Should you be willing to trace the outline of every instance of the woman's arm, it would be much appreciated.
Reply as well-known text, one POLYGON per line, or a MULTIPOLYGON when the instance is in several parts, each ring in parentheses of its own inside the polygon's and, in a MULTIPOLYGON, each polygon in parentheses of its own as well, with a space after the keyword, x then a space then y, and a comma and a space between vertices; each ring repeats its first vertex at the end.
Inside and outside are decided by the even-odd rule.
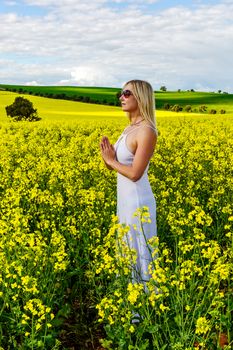
POLYGON ((107 161, 104 161, 105 165, 107 168, 107 169, 112 170, 114 169, 109 165, 105 162, 107 161))
POLYGON ((146 128, 142 128, 136 137, 137 146, 133 162, 131 166, 129 166, 122 164, 112 157, 111 151, 109 147, 105 144, 102 151, 102 155, 107 165, 108 165, 119 173, 125 176, 133 181, 137 181, 140 179, 144 172, 154 151, 155 146, 157 141, 157 138, 153 130, 146 128))

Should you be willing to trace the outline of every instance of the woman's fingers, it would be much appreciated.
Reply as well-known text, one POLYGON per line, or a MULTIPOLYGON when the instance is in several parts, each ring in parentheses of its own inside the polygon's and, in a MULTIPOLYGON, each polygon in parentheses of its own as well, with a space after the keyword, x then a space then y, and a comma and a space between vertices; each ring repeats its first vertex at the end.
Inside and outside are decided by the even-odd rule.
POLYGON ((104 136, 103 136, 100 143, 100 146, 102 150, 105 148, 106 141, 106 137, 104 136))
POLYGON ((102 139, 101 143, 99 144, 101 144, 101 148, 104 149, 111 147, 111 145, 108 138, 105 136, 103 136, 102 139))

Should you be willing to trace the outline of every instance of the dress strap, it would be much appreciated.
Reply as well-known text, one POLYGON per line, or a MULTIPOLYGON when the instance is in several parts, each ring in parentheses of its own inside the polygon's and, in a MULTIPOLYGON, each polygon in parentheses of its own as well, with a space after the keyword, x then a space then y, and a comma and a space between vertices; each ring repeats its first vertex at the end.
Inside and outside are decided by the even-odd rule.
POLYGON ((158 136, 158 131, 156 127, 151 125, 144 125, 150 128, 154 131, 157 136, 158 136))
POLYGON ((136 130, 137 130, 144 127, 148 127, 152 129, 157 135, 158 133, 157 129, 153 126, 149 124, 145 124, 145 125, 138 126, 138 127, 133 129, 128 132, 125 132, 125 129, 122 134, 123 135, 128 135, 136 130))

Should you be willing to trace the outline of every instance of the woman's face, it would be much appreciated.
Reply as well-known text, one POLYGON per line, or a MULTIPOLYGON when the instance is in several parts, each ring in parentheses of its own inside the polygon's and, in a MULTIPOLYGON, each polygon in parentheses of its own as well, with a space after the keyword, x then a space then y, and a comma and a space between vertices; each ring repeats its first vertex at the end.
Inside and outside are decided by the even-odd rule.
POLYGON ((128 96, 127 93, 125 97, 123 93, 120 97, 120 99, 123 111, 131 113, 136 111, 139 110, 137 101, 135 97, 133 96, 132 91, 132 86, 130 83, 125 86, 124 87, 123 91, 126 91, 126 94, 128 91, 132 93, 128 96))

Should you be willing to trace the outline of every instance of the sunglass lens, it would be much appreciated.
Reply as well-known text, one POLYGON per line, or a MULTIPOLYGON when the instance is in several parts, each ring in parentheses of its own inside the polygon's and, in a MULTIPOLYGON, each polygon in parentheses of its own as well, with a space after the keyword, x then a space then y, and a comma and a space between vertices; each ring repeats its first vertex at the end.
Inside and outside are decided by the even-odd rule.
POLYGON ((123 91, 122 91, 121 95, 124 95, 125 98, 129 98, 131 94, 132 94, 130 90, 125 90, 123 91))

